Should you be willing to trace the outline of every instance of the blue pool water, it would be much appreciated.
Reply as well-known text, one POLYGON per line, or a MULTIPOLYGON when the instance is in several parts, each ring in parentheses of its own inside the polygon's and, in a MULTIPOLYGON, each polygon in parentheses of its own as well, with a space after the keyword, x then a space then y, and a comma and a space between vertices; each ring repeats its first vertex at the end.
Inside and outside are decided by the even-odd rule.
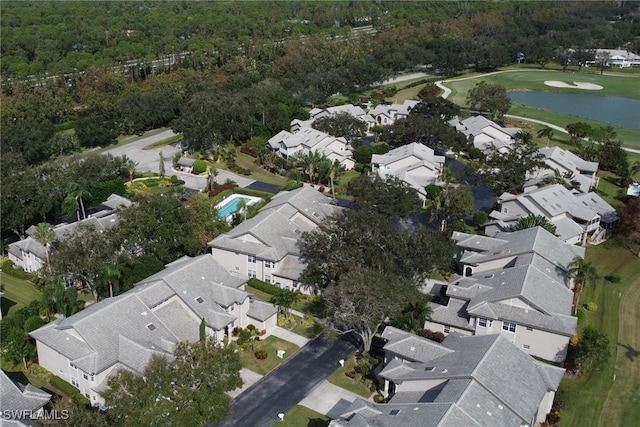
POLYGON ((238 211, 238 206, 241 200, 245 200, 247 207, 251 203, 251 199, 242 197, 236 197, 231 200, 222 206, 218 208, 218 215, 223 218, 226 218, 232 215, 238 211))

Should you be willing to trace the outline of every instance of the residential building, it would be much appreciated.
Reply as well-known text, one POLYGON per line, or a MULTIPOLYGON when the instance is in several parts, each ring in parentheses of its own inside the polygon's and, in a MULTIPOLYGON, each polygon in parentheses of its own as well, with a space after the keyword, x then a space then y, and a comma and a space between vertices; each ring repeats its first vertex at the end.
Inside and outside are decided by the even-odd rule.
POLYGON ((30 333, 36 341, 39 362, 42 367, 73 385, 96 406, 104 403, 101 395, 110 374, 121 367, 141 374, 151 357, 157 354, 171 358, 179 341, 199 341, 200 324, 204 318, 206 334, 223 343, 234 327, 244 327, 251 323, 260 329, 268 329, 276 325, 276 308, 271 304, 255 300, 243 288, 246 278, 231 274, 216 262, 210 254, 193 258, 184 257, 166 266, 164 270, 136 284, 134 288, 121 295, 103 300, 70 317, 56 320, 30 333))
POLYGON ((424 200, 426 193, 425 187, 436 182, 440 174, 445 161, 445 156, 436 156, 432 149, 420 143, 412 143, 392 150, 385 154, 376 154, 372 155, 373 172, 378 174, 383 178, 394 176, 408 184, 417 191, 424 200))
POLYGON ((214 257, 226 270, 248 277, 254 277, 283 288, 298 289, 306 293, 314 291, 298 280, 305 267, 301 257, 300 246, 302 233, 314 230, 323 219, 338 212, 341 208, 335 205, 332 200, 309 186, 305 186, 298 189, 276 194, 268 204, 254 217, 243 222, 228 233, 219 236, 209 243, 214 257))
POLYGON ((565 370, 535 360, 517 348, 501 335, 467 336, 452 333, 440 344, 388 326, 382 336, 388 340, 384 348, 386 365, 379 375, 385 382, 385 389, 389 395, 388 403, 375 404, 361 399, 355 401, 345 410, 340 418, 332 421, 329 426, 337 427, 360 426, 511 426, 516 427, 531 426, 544 421, 552 406, 556 392, 565 370))
POLYGON ((573 192, 587 193, 593 188, 597 188, 597 179, 598 163, 586 161, 569 151, 559 147, 546 147, 538 150, 544 157, 544 161, 547 166, 545 169, 537 170, 534 177, 525 183, 524 190, 526 192, 533 190, 542 186, 551 179, 558 178, 562 180, 564 184, 572 188, 573 192))
MULTIPOLYGON (((89 224, 94 226, 98 230, 103 231, 112 227, 117 223, 118 219, 117 209, 121 207, 126 207, 131 205, 131 201, 119 195, 111 194, 107 200, 97 207, 90 209, 86 218, 78 222, 57 224, 53 229, 55 233, 55 240, 60 240, 75 233, 79 224, 89 224)), ((24 271, 31 272, 37 272, 42 266, 46 260, 48 248, 46 248, 33 237, 36 227, 31 225, 26 231, 27 237, 17 242, 10 244, 8 252, 9 258, 17 267, 21 267, 24 271)))
POLYGON ((299 152, 306 154, 311 151, 315 151, 327 157, 332 161, 336 161, 347 170, 353 169, 355 162, 352 158, 351 148, 344 137, 337 138, 324 133, 310 127, 305 127, 293 133, 284 130, 280 132, 267 141, 266 146, 272 151, 284 158, 289 158, 299 152))
POLYGON ((560 362, 565 360, 570 338, 576 333, 577 319, 572 316, 573 282, 567 272, 570 264, 577 257, 584 257, 584 248, 565 243, 539 226, 512 233, 500 232, 494 238, 454 232, 453 236, 459 269, 463 275, 453 277, 444 291, 445 297, 440 303, 431 303, 433 313, 430 321, 425 322, 425 328, 445 333, 456 332, 467 335, 500 334, 527 353, 549 360, 560 362))
POLYGON ((43 407, 50 401, 51 395, 30 384, 25 385, 14 381, 8 377, 4 371, 0 371, 0 425, 4 427, 24 427, 34 425, 33 421, 40 418, 44 415, 43 407))
POLYGON ((406 100, 401 104, 380 104, 368 113, 374 118, 377 125, 384 126, 393 125, 398 120, 407 118, 410 112, 415 106, 419 104, 419 101, 411 100, 406 100))
POLYGON ((495 148, 500 152, 507 152, 515 140, 517 135, 522 130, 519 128, 505 128, 482 116, 473 116, 463 120, 456 118, 449 121, 449 124, 465 135, 468 139, 469 145, 485 152, 491 147, 495 148))
POLYGON ((360 107, 349 104, 324 108, 312 108, 309 114, 310 118, 307 120, 302 120, 294 119, 291 123, 291 132, 296 132, 304 128, 310 128, 315 121, 321 118, 329 117, 333 117, 340 114, 347 114, 365 123, 367 131, 376 124, 375 120, 360 107))
POLYGON ((491 212, 489 216, 490 220, 485 225, 485 233, 491 237, 499 231, 506 231, 521 218, 532 214, 545 217, 550 223, 556 226, 556 234, 564 241, 573 244, 586 241, 588 235, 592 242, 600 241, 604 238, 606 231, 616 226, 620 222, 615 209, 594 192, 575 194, 560 184, 550 185, 518 195, 504 193, 497 199, 501 210, 491 212))
POLYGON ((640 67, 640 56, 632 52, 622 49, 596 49, 596 60, 591 61, 587 61, 586 66, 597 66, 599 62, 599 58, 604 58, 605 55, 608 55, 607 64, 612 67, 623 68, 640 67))

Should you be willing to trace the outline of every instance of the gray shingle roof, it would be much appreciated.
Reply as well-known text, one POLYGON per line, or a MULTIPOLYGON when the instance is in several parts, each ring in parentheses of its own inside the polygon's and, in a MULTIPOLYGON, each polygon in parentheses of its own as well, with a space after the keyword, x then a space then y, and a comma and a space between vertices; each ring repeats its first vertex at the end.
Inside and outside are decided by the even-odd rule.
POLYGON ((299 240, 303 232, 314 230, 323 218, 341 210, 338 206, 332 204, 330 199, 313 189, 305 186, 292 191, 279 193, 254 217, 243 222, 237 227, 225 234, 219 236, 209 243, 209 247, 252 255, 259 258, 277 262, 289 255, 296 257, 300 255, 299 240))
POLYGON ((171 353, 178 341, 194 341, 198 340, 200 319, 204 318, 209 327, 220 330, 235 320, 235 316, 226 312, 224 308, 234 303, 242 304, 249 297, 248 293, 237 288, 246 282, 246 278, 236 277, 225 271, 209 254, 194 258, 186 257, 168 265, 166 269, 140 282, 131 290, 119 296, 103 300, 68 318, 53 322, 31 333, 31 336, 66 356, 79 368, 88 373, 94 374, 119 363, 139 372, 153 353, 171 353))
POLYGON ((256 299, 252 299, 250 305, 247 315, 252 318, 260 321, 264 321, 277 313, 277 308, 273 304, 262 301, 256 299))
MULTIPOLYGON (((29 384, 25 385, 13 381, 6 375, 4 371, 0 371, 0 402, 1 410, 28 411, 37 411, 50 401, 51 395, 29 384)), ((3 417, 2 411, 0 413, 0 425, 9 425, 7 421, 3 417)))
POLYGON ((557 389, 564 372, 561 368, 540 364, 500 335, 464 336, 452 333, 441 344, 452 351, 424 362, 403 362, 397 359, 391 361, 379 375, 396 383, 416 381, 415 388, 424 383, 425 389, 421 392, 401 392, 387 404, 370 404, 365 408, 362 403, 353 405, 342 417, 346 418, 356 411, 373 425, 401 426, 406 425, 435 425, 439 426, 470 425, 515 425, 528 424, 536 414, 541 400, 547 391, 557 389), (399 409, 398 417, 405 411, 413 411, 415 407, 420 408, 413 414, 421 416, 421 420, 412 420, 415 424, 403 424, 400 418, 389 418, 390 411, 399 409), (445 405, 447 409, 443 414, 439 405, 445 405), (422 379, 430 382, 419 383, 422 379))

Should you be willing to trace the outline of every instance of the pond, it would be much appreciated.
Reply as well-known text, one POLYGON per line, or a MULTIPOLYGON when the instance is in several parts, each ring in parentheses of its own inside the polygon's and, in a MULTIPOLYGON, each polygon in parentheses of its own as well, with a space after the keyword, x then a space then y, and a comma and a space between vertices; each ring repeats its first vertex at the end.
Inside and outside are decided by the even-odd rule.
POLYGON ((619 97, 582 93, 532 92, 511 92, 507 95, 513 102, 562 114, 601 122, 627 129, 640 130, 640 100, 619 97))

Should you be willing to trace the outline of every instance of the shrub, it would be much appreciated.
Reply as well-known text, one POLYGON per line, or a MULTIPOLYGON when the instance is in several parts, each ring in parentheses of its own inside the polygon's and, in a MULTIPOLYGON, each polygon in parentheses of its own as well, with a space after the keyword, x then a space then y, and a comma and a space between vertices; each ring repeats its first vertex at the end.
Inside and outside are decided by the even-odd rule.
POLYGON ((261 335, 266 335, 267 332, 266 329, 264 329, 261 331, 261 335))
POLYGON ((326 188, 322 186, 320 187, 319 187, 318 191, 322 193, 324 193, 325 189, 326 188))
POLYGON ((436 332, 429 329, 421 329, 418 331, 418 335, 425 338, 438 342, 442 342, 445 338, 445 337, 444 333, 440 332, 436 332))
POLYGON ((255 147, 251 147, 247 145, 243 145, 240 150, 241 152, 242 153, 247 154, 255 158, 259 157, 258 156, 258 151, 255 147))
POLYGON ((248 285, 258 290, 262 291, 271 295, 273 295, 281 289, 276 286, 271 284, 260 280, 255 278, 251 278, 247 281, 247 285, 248 285))
POLYGON ((280 191, 288 191, 293 190, 299 188, 301 183, 297 181, 293 180, 288 180, 280 189, 280 191))
POLYGON ((477 211, 474 215, 474 223, 479 226, 483 225, 488 219, 488 215, 486 212, 482 211, 477 211))
POLYGON ((382 403, 384 400, 384 396, 380 394, 376 394, 373 398, 375 403, 382 403))
POLYGON ((354 170, 362 174, 369 172, 371 169, 371 164, 369 163, 365 164, 361 163, 356 163, 354 166, 354 170))
POLYGON ((28 333, 33 331, 37 329, 46 324, 47 323, 43 320, 37 315, 29 317, 25 322, 24 325, 24 330, 28 333))
POLYGON ((83 395, 82 395, 79 391, 74 394, 71 397, 72 400, 81 406, 88 408, 91 404, 89 400, 83 395))
POLYGON ((346 376, 352 379, 355 379, 356 375, 356 372, 353 370, 345 372, 345 376, 346 376))
POLYGON ((270 199, 273 194, 272 193, 255 190, 250 189, 236 186, 234 190, 235 193, 240 194, 269 199, 270 199))
POLYGON ((238 327, 234 327, 233 331, 232 329, 232 334, 234 337, 238 336, 239 332, 239 328, 238 327))
POLYGON ((217 187, 211 191, 209 193, 209 197, 214 197, 226 190, 228 190, 228 194, 231 194, 231 190, 238 186, 236 185, 238 184, 222 184, 217 187))
POLYGON ((586 307, 588 311, 592 312, 596 312, 598 308, 598 305, 594 302, 590 302, 585 305, 588 307, 586 307))
POLYGON ((50 380, 50 384, 66 395, 72 398, 75 394, 79 393, 78 389, 69 383, 65 381, 60 377, 53 375, 50 380))
POLYGON ((304 328, 308 328, 312 327, 315 323, 315 319, 311 315, 307 314, 305 314, 303 319, 302 321, 302 325, 304 328))
POLYGON ((2 264, 2 271, 10 276, 20 279, 26 280, 35 281, 38 275, 32 273, 26 272, 20 267, 16 267, 11 260, 7 259, 2 264))
POLYGON ((246 329, 250 330, 248 331, 253 331, 257 329, 254 324, 251 324, 247 325, 246 329))
POLYGON ((268 356, 268 352, 264 350, 256 350, 254 353, 255 357, 260 360, 263 360, 267 358, 268 356))
POLYGON ((431 200, 434 200, 443 190, 443 188, 437 185, 432 184, 425 186, 426 197, 431 200))
POLYGON ((607 276, 604 279, 612 283, 620 283, 622 279, 622 278, 619 274, 615 273, 612 274, 607 276))
POLYGON ((204 173, 207 169, 207 165, 205 161, 203 160, 196 160, 193 165, 192 169, 194 173, 199 174, 204 173))
POLYGON ((469 149, 469 155, 470 159, 480 159, 482 156, 482 151, 479 149, 475 147, 473 147, 469 149))

